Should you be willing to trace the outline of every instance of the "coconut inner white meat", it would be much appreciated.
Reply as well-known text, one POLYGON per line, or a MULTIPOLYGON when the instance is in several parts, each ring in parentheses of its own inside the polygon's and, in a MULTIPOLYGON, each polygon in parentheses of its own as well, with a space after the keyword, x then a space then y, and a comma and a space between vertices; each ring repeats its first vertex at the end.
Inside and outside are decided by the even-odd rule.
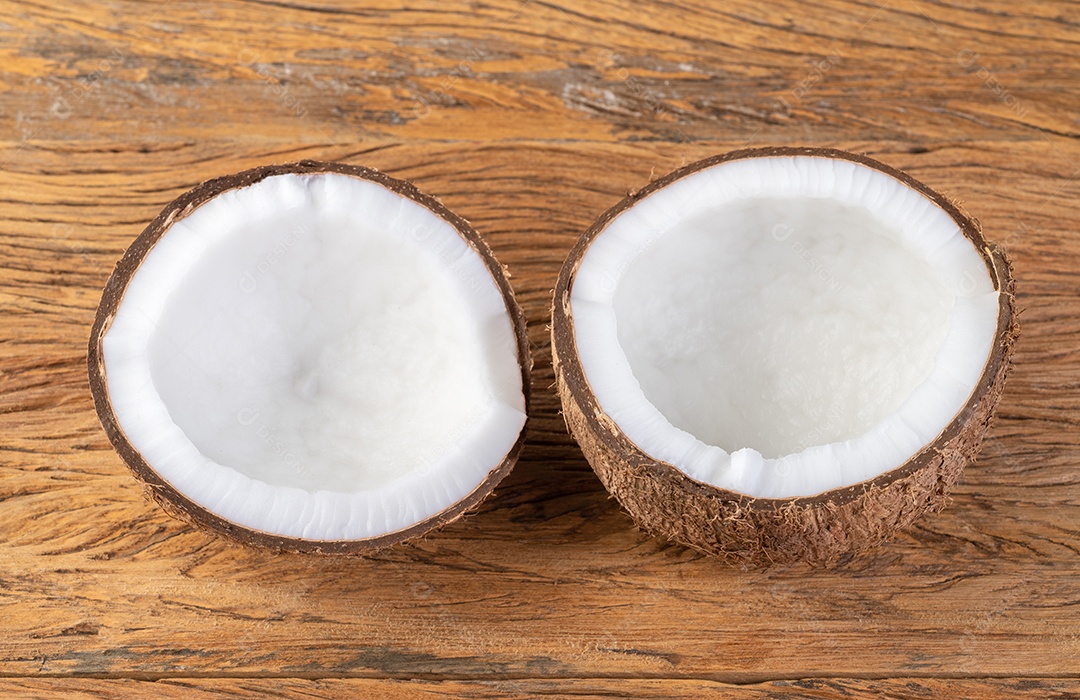
POLYGON ((133 277, 103 345, 110 399, 125 434, 151 467, 192 500, 236 523, 281 535, 314 539, 359 539, 398 531, 436 514, 468 495, 497 467, 515 443, 526 419, 516 336, 503 298, 482 258, 451 225, 421 205, 372 182, 337 174, 275 176, 216 197, 173 225, 148 254, 133 277))
POLYGON ((612 221, 587 250, 570 291, 575 335, 583 368, 601 407, 641 449, 700 480, 761 498, 805 496, 863 481, 901 465, 945 428, 973 391, 989 353, 997 318, 997 293, 982 258, 948 215, 930 200, 887 174, 849 161, 807 156, 737 160, 699 171, 649 195, 612 221))
POLYGON ((739 201, 678 224, 626 270, 613 297, 619 340, 646 397, 676 426, 730 452, 749 447, 772 459, 797 452, 811 445, 842 441, 864 433, 889 414, 929 375, 947 328, 953 295, 932 267, 902 246, 897 235, 862 209, 823 199, 753 198, 739 201))
POLYGON ((491 400, 485 385, 479 337, 465 307, 456 301, 435 261, 417 254, 415 241, 368 226, 358 231, 349 220, 301 212, 245 223, 215 244, 170 295, 149 346, 154 384, 173 419, 205 456, 271 484, 350 491, 372 488, 442 452, 466 432, 491 400))

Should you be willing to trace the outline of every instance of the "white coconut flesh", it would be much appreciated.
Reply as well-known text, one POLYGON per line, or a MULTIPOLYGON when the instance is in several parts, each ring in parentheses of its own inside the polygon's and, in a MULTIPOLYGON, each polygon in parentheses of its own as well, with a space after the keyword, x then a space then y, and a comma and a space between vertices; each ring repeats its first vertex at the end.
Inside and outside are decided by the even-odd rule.
POLYGON ((472 492, 512 449, 525 423, 525 405, 515 332, 503 297, 482 258, 450 224, 421 205, 372 182, 341 174, 279 175, 217 196, 171 227, 147 255, 132 279, 102 345, 109 397, 120 427, 148 464, 181 493, 213 513, 245 527, 287 537, 320 540, 364 539, 399 531, 443 511, 472 492))
POLYGON ((998 295, 983 258, 949 215, 928 198, 886 173, 851 161, 815 156, 774 156, 729 161, 698 171, 654 192, 620 214, 590 243, 571 287, 571 310, 580 363, 600 407, 639 449, 702 482, 760 499, 810 496, 866 481, 899 467, 936 438, 964 406, 978 382, 991 351, 998 315, 998 295))

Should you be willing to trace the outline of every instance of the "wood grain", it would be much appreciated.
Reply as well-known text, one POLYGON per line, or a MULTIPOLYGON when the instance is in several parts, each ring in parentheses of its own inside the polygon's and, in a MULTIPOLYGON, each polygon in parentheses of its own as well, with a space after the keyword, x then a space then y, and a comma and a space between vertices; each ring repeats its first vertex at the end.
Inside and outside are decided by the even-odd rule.
POLYGON ((403 681, 360 679, 308 680, 290 679, 229 679, 216 678, 154 681, 124 680, 0 679, 0 692, 12 700, 63 697, 72 700, 113 700, 135 698, 214 700, 277 697, 304 698, 378 698, 386 700, 423 700, 452 697, 474 700, 511 700, 543 698, 573 698, 577 700, 597 700, 628 696, 645 700, 688 700, 694 698, 750 700, 857 700, 872 698, 921 700, 934 697, 988 700, 1072 700, 1080 696, 1069 689, 1077 687, 1069 680, 1029 679, 987 680, 893 679, 882 681, 838 679, 734 685, 705 681, 604 679, 468 681, 403 681))
POLYGON ((265 693, 319 697, 380 695, 730 697, 1066 697, 1080 693, 1080 573, 1080 241, 1077 237, 1080 70, 1077 4, 988 2, 972 9, 929 1, 781 3, 662 1, 634 4, 497 0, 409 5, 172 0, 168 2, 0 3, 0 582, 0 692, 9 695, 242 697, 265 693), (628 191, 681 164, 736 147, 784 143, 828 145, 866 152, 957 198, 1014 257, 1025 331, 992 437, 945 512, 922 519, 893 543, 825 573, 794 569, 744 573, 638 533, 591 473, 557 413, 545 327, 551 290, 564 254, 592 219, 628 191), (304 158, 338 159, 408 178, 472 222, 511 270, 533 343, 535 409, 522 462, 480 512, 420 542, 365 559, 324 561, 244 550, 190 529, 146 501, 98 427, 85 381, 85 342, 101 287, 125 247, 166 202, 201 180, 255 165, 304 158))

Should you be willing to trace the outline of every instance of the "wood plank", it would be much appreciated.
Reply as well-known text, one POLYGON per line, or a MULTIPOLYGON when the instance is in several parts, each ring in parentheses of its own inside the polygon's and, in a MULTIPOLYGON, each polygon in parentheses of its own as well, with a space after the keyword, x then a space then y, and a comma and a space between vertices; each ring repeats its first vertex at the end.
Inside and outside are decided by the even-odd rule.
MULTIPOLYGON (((1071 163, 1080 160, 1080 147, 1037 140, 941 144, 928 150, 917 142, 845 141, 837 145, 871 153, 962 199, 993 238, 1007 242, 1016 262, 1025 326, 1014 373, 992 439, 945 512, 925 518, 890 545, 824 573, 795 569, 745 573, 638 533, 588 469, 557 413, 545 332, 549 295, 563 257, 588 222, 628 190, 685 161, 740 145, 736 142, 611 144, 606 142, 408 143, 372 150, 363 142, 347 144, 348 159, 412 179, 475 223, 510 271, 527 314, 537 366, 529 442, 519 467, 480 512, 422 541, 365 559, 321 560, 244 550, 194 531, 147 502, 97 426, 85 382, 85 340, 100 288, 125 246, 166 201, 199 180, 262 162, 337 155, 339 147, 292 143, 75 140, 0 145, 0 277, 0 616, 0 675, 84 674, 162 678, 207 675, 422 678, 431 680, 626 677, 687 679, 649 692, 694 694, 696 679, 737 683, 822 676, 1039 676, 1067 674, 1080 656, 1080 476, 1080 434, 1076 432, 1080 299, 1074 205, 1080 189, 1071 163)), ((904 682, 892 689, 898 698, 947 687, 904 682)), ((983 695, 1001 697, 1016 688, 993 681, 983 695)), ((827 682, 806 697, 837 697, 827 682)), ((554 684, 551 695, 578 690, 554 684)), ((606 680, 581 692, 601 693, 606 680)), ((498 684, 475 692, 501 693, 498 684)))
POLYGON ((589 700, 618 697, 664 700, 708 698, 729 698, 735 700, 858 700, 870 697, 891 700, 935 698, 965 698, 971 700, 1064 700, 1080 697, 1080 682, 1073 679, 1003 679, 949 680, 902 678, 866 681, 849 679, 785 681, 753 685, 733 685, 704 681, 602 679, 473 681, 403 681, 360 679, 192 679, 161 681, 66 679, 38 679, 0 679, 0 693, 14 700, 62 697, 72 700, 125 700, 136 698, 214 700, 277 697, 322 699, 372 697, 387 700, 416 700, 451 697, 478 700, 516 700, 522 698, 569 698, 589 700))
POLYGON ((772 139, 818 143, 845 140, 971 141, 1001 138, 1076 138, 1075 94, 1060 87, 1077 85, 1080 11, 1075 3, 1011 3, 1001 0, 968 6, 927 0, 800 2, 657 0, 626 6, 606 0, 587 0, 563 5, 545 0, 490 0, 450 3, 426 0, 401 8, 385 0, 363 5, 327 0, 222 2, 113 0, 109 3, 0 1, 1 122, 15 139, 131 138, 134 133, 150 139, 255 138, 317 143, 506 138, 623 140, 772 139))
POLYGON ((923 698, 1080 697, 1075 676, 1080 655, 1080 243, 1077 238, 1079 181, 1080 3, 989 0, 971 6, 936 0, 728 0, 646 0, 629 5, 608 0, 471 0, 349 3, 338 0, 69 0, 0 0, 0 617, 0 694, 10 697, 559 697, 923 698), (745 145, 794 144, 835 145, 872 154, 960 200, 1014 256, 1025 329, 993 435, 945 512, 921 520, 889 545, 824 573, 796 569, 744 573, 637 532, 588 469, 557 413, 545 327, 550 293, 565 253, 592 219, 625 193, 677 165, 745 145), (306 157, 347 160, 409 178, 473 221, 509 269, 529 321, 536 366, 529 442, 519 467, 479 512, 420 542, 365 559, 327 561, 243 550, 194 531, 146 501, 96 424, 85 380, 85 341, 101 287, 122 250, 168 200, 203 179, 258 164, 306 157), (53 678, 77 674, 130 680, 53 678))

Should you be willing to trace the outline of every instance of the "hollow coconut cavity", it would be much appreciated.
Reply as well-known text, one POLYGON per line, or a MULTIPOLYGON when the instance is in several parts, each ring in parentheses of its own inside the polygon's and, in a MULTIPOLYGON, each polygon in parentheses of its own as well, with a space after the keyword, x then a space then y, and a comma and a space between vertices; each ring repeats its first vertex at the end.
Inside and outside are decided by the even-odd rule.
POLYGON ((795 562, 830 563, 849 551, 875 545, 928 509, 941 507, 966 462, 974 456, 1001 392, 1016 329, 1011 268, 1002 250, 984 240, 977 223, 942 196, 901 172, 862 156, 826 149, 774 148, 741 151, 697 162, 660 179, 607 211, 584 235, 567 259, 555 291, 552 332, 557 382, 568 424, 600 479, 644 528, 745 565, 795 562))
POLYGON ((163 506, 197 524, 246 543, 290 551, 361 553, 416 536, 449 522, 480 502, 511 469, 521 449, 527 410, 529 364, 524 320, 503 270, 476 232, 463 220, 409 184, 361 167, 307 161, 289 165, 264 167, 204 183, 168 205, 127 251, 104 291, 89 346, 90 380, 99 416, 116 449, 163 506))

